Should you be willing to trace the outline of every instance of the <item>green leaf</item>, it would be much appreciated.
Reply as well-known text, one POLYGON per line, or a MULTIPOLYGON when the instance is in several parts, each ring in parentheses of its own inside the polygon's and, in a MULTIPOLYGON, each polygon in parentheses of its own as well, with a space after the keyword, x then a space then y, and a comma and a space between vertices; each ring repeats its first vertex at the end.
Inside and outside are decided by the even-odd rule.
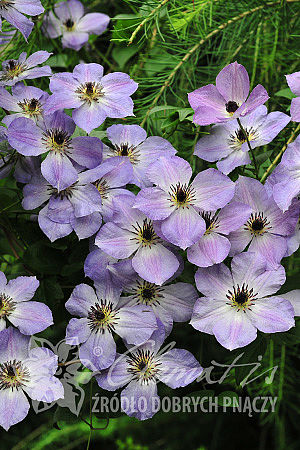
POLYGON ((130 45, 132 46, 126 47, 117 46, 113 49, 112 54, 112 56, 121 69, 123 69, 126 64, 130 59, 133 56, 139 51, 139 46, 135 45, 130 45))
POLYGON ((282 97, 289 99, 292 99, 296 97, 296 95, 294 95, 290 89, 291 88, 285 88, 280 90, 273 95, 277 96, 282 97))

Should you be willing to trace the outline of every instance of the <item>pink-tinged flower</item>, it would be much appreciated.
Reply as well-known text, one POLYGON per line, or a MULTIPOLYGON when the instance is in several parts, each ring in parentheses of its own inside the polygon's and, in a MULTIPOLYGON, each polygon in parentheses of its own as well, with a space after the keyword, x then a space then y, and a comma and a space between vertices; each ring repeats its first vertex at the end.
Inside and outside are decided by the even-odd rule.
POLYGON ((249 206, 252 210, 250 217, 239 229, 230 233, 229 238, 231 243, 230 256, 240 253, 249 245, 248 250, 255 253, 258 253, 267 260, 270 265, 276 267, 287 252, 287 237, 294 233, 296 224, 299 216, 299 206, 296 204, 292 206, 290 210, 283 213, 279 208, 272 197, 268 195, 268 191, 263 184, 252 178, 244 177, 240 176, 236 183, 236 192, 233 201, 244 203, 249 206))
POLYGON ((291 115, 291 120, 296 122, 300 122, 300 71, 287 75, 286 74, 286 79, 289 86, 291 90, 297 97, 292 99, 291 103, 291 107, 290 111, 291 115))
POLYGON ((249 219, 252 209, 247 205, 233 201, 219 211, 201 211, 200 214, 205 221, 206 226, 206 230, 204 234, 197 243, 188 248, 187 253, 187 257, 190 262, 200 267, 207 267, 221 262, 228 256, 231 246, 228 236, 231 232, 235 231, 239 228, 249 219))
POLYGON ((58 358, 52 351, 47 348, 42 348, 38 347, 30 349, 30 336, 25 336, 12 327, 10 327, 0 332, 0 424, 6 431, 12 426, 22 421, 27 415, 29 411, 30 405, 28 401, 28 397, 33 400, 50 403, 64 397, 64 389, 62 384, 54 375, 58 367, 58 358))
POLYGON ((151 309, 144 306, 126 306, 114 292, 110 285, 99 291, 96 286, 96 293, 93 288, 85 284, 79 284, 73 291, 70 298, 66 303, 67 310, 73 315, 80 317, 80 319, 72 318, 67 327, 66 336, 66 343, 73 345, 81 344, 79 352, 79 357, 84 365, 94 371, 105 369, 111 365, 114 361, 116 356, 116 345, 113 334, 117 334, 129 344, 138 345, 143 343, 148 340, 157 327, 156 319, 151 309))
POLYGON ((103 159, 117 155, 127 157, 132 165, 133 175, 131 183, 135 184, 140 187, 145 187, 152 186, 152 182, 147 179, 147 170, 150 164, 157 160, 161 156, 172 156, 176 154, 176 150, 174 148, 167 140, 157 136, 151 136, 147 138, 146 130, 137 125, 113 125, 107 129, 107 135, 112 144, 112 148, 108 147, 104 147, 103 152, 103 159))
POLYGON ((166 337, 171 333, 173 326, 173 322, 185 322, 190 320, 195 302, 198 296, 196 290, 191 284, 187 283, 179 282, 171 284, 164 284, 161 286, 146 281, 136 275, 132 281, 126 284, 123 290, 128 296, 121 297, 122 303, 127 306, 144 305, 152 309, 155 315, 162 323, 165 329, 166 337))
POLYGON ((190 323, 197 330, 214 335, 221 345, 230 350, 245 346, 255 340, 257 335, 257 330, 266 333, 274 333, 287 331, 294 326, 294 308, 284 295, 278 296, 274 295, 285 281, 285 271, 281 265, 275 270, 268 270, 266 261, 262 257, 251 252, 247 252, 234 257, 230 269, 222 263, 205 269, 198 269, 195 278, 197 288, 205 296, 198 299, 195 305, 192 318, 190 323))
POLYGON ((173 389, 186 386, 198 378, 203 370, 199 363, 189 351, 182 349, 178 349, 167 347, 160 349, 165 339, 165 334, 162 325, 159 330, 154 332, 149 341, 142 345, 134 347, 131 346, 125 354, 117 354, 115 360, 110 368, 103 371, 95 377, 98 383, 101 388, 110 391, 114 391, 120 388, 124 388, 121 393, 121 407, 128 416, 135 417, 142 421, 151 418, 157 411, 159 403, 159 397, 157 393, 157 385, 160 381, 173 389))
POLYGON ((49 96, 50 95, 38 88, 31 86, 25 86, 23 82, 18 82, 11 88, 12 94, 9 93, 4 87, 0 87, 0 106, 8 112, 10 112, 1 121, 8 126, 9 126, 12 121, 19 117, 24 117, 32 119, 37 123, 43 121, 44 105, 49 96))
POLYGON ((87 43, 90 34, 100 35, 106 30, 110 19, 106 14, 98 13, 92 13, 84 15, 84 6, 80 1, 76 0, 66 0, 68 1, 56 3, 54 7, 54 14, 51 10, 44 18, 44 29, 50 38, 56 38, 62 35, 62 44, 64 48, 70 48, 77 51, 81 49, 85 43, 87 43))
POLYGON ((49 58, 51 54, 46 51, 37 51, 28 57, 26 52, 21 53, 18 60, 7 60, 2 63, 2 71, 0 71, 0 86, 13 86, 19 81, 27 79, 32 79, 39 78, 45 76, 51 76, 52 72, 50 66, 37 67, 38 65, 43 63, 49 58))
POLYGON ((43 303, 34 301, 30 301, 34 295, 39 285, 39 281, 34 277, 21 276, 7 282, 6 278, 3 272, 0 272, 0 332, 7 327, 7 321, 19 328, 19 329, 23 334, 30 335, 41 332, 51 325, 53 324, 52 314, 48 306, 43 303))
POLYGON ((284 113, 276 112, 267 113, 267 109, 263 104, 249 114, 240 119, 244 132, 240 127, 236 119, 223 124, 218 124, 212 127, 210 135, 202 137, 196 145, 194 154, 204 160, 212 162, 217 161, 217 166, 220 171, 227 174, 237 167, 243 165, 250 164, 251 160, 248 153, 249 149, 244 131, 246 132, 250 144, 253 149, 270 143, 277 135, 290 121, 290 117, 284 113))
POLYGON ((234 62, 223 68, 216 78, 216 86, 210 84, 196 90, 188 94, 188 98, 191 106, 195 111, 194 118, 194 122, 199 125, 209 125, 215 123, 220 123, 246 115, 267 101, 269 97, 267 92, 262 85, 257 85, 248 98, 250 85, 248 74, 244 66, 234 62))
POLYGON ((107 254, 117 259, 124 259, 129 258, 132 254, 132 265, 135 271, 145 280, 156 284, 161 285, 175 273, 179 267, 179 260, 171 250, 165 245, 169 245, 157 234, 156 224, 136 209, 133 208, 134 198, 121 195, 114 199, 115 212, 113 217, 113 221, 103 225, 96 237, 95 244, 107 254))
POLYGON ((23 15, 24 14, 31 16, 36 16, 44 12, 44 8, 39 0, 1 0, 0 5, 0 32, 1 30, 1 17, 12 25, 21 32, 24 37, 26 41, 31 32, 33 28, 34 24, 33 22, 23 15))
POLYGON ((289 144, 283 155, 280 163, 274 171, 276 175, 271 175, 274 180, 272 183, 273 187, 273 196, 278 206, 284 211, 288 209, 292 203, 293 199, 299 195, 300 191, 300 135, 295 140, 295 141, 289 144))
POLYGON ((130 96, 136 91, 138 84, 131 79, 129 75, 119 72, 111 73, 107 75, 103 76, 103 68, 100 64, 91 63, 89 64, 79 64, 74 69, 73 74, 67 72, 55 74, 50 81, 50 89, 53 94, 49 99, 47 103, 47 109, 49 113, 66 108, 74 109, 72 117, 76 124, 88 133, 102 124, 107 117, 116 118, 121 118, 133 115, 133 102, 130 96))
POLYGON ((8 141, 12 147, 16 149, 19 153, 25 156, 37 156, 47 152, 47 155, 41 165, 41 171, 43 175, 50 184, 59 191, 61 191, 67 188, 77 181, 78 177, 78 173, 73 163, 74 161, 81 166, 89 168, 93 168, 100 164, 102 160, 102 151, 103 145, 99 138, 86 136, 80 136, 72 138, 75 128, 75 124, 71 117, 70 117, 61 111, 46 116, 42 123, 36 124, 30 119, 22 117, 14 120, 9 126, 7 131, 8 141))
POLYGON ((161 232, 164 238, 173 244, 185 249, 197 242, 206 230, 205 220, 199 215, 199 210, 211 211, 216 210, 226 205, 233 198, 235 187, 234 183, 226 176, 214 169, 208 169, 198 174, 191 183, 192 169, 187 161, 176 156, 160 158, 150 166, 147 172, 147 177, 157 187, 145 188, 138 193, 134 206, 152 220, 161 221, 161 232))

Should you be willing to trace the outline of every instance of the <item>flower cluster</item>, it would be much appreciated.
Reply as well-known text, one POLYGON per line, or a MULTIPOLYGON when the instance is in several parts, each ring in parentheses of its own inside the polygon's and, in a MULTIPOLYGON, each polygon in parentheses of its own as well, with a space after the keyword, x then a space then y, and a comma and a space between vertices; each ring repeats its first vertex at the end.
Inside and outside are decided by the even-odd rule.
MULTIPOLYGON (((0 139, 7 144, 2 171, 4 177, 16 163, 15 178, 24 184, 22 204, 25 210, 35 210, 40 228, 52 242, 75 231, 79 239, 91 238, 91 251, 84 264, 85 274, 94 284, 77 284, 65 305, 72 317, 66 329, 66 343, 79 346, 79 356, 83 365, 92 371, 100 387, 112 391, 124 387, 121 397, 134 399, 131 409, 125 413, 143 420, 154 416, 153 401, 158 398, 157 383, 161 381, 171 388, 184 387, 199 377, 203 368, 188 350, 161 348, 176 322, 189 322, 196 330, 213 335, 220 344, 230 350, 245 346, 256 339, 257 331, 272 333, 287 331, 294 326, 294 316, 299 314, 299 293, 275 295, 285 281, 285 271, 281 263, 282 258, 293 253, 299 245, 300 137, 290 144, 280 163, 264 185, 257 179, 240 175, 235 182, 227 175, 239 166, 252 163, 248 151, 271 142, 292 118, 281 112, 268 112, 264 104, 269 96, 260 84, 249 94, 249 79, 246 69, 236 62, 228 65, 217 76, 216 85, 205 86, 189 94, 189 101, 195 112, 194 123, 201 125, 214 124, 209 135, 200 139, 194 153, 206 161, 217 162, 217 168, 209 168, 194 175, 191 166, 165 138, 148 135, 139 125, 115 124, 107 128, 103 143, 98 137, 78 135, 78 127, 89 133, 103 124, 107 117, 117 119, 133 115, 133 95, 138 86, 126 73, 103 74, 103 66, 94 63, 77 65, 72 73, 60 72, 50 78, 50 94, 23 84, 20 80, 52 75, 47 66, 32 68, 48 59, 48 52, 38 52, 28 58, 23 53, 18 60, 5 62, 0 77, 2 86, 12 86, 11 93, 4 87, 0 89, 0 104, 7 113, 0 139), (198 267, 194 280, 201 297, 193 285, 176 280, 183 270, 185 250, 187 260, 198 267), (146 400, 146 408, 137 408, 141 396, 146 400), (62 110, 72 110, 72 118, 62 110), (232 257, 230 270, 227 257, 232 257)), ((52 323, 51 313, 45 305, 29 301, 39 284, 34 277, 21 277, 8 283, 2 274, 3 285, 0 290, 0 325, 3 330, 9 320, 16 328, 4 329, 0 346, 0 393, 10 412, 1 423, 6 429, 26 415, 28 408, 23 391, 35 399, 61 397, 61 389, 53 375, 57 364, 54 356, 41 349, 25 351, 28 335, 41 331, 52 323), (37 356, 42 367, 40 376, 49 377, 48 392, 42 392, 35 388, 33 369, 37 356), (12 402, 23 405, 14 412, 12 402)), ((107 25, 109 18, 84 16, 81 3, 76 0, 67 0, 46 17, 45 25, 50 37, 63 35, 63 45, 78 49, 87 41, 89 31, 100 34, 107 25)), ((289 78, 293 89, 298 79, 289 78)))

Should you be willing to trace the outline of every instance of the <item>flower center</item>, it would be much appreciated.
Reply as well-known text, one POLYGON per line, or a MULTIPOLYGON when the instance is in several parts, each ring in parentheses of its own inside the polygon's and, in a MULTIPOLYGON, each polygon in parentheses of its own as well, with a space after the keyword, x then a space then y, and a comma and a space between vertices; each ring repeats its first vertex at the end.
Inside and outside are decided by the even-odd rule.
POLYGON ((12 6, 14 5, 14 1, 12 0, 0 0, 0 10, 3 9, 7 9, 12 6))
POLYGON ((82 84, 76 89, 75 93, 78 94, 79 98, 83 101, 90 104, 93 102, 98 102, 100 98, 104 95, 103 91, 103 87, 98 83, 94 82, 87 82, 83 84, 82 84))
POLYGON ((161 287, 147 281, 143 280, 143 281, 138 282, 136 287, 133 289, 134 293, 134 297, 137 299, 137 303, 140 304, 150 305, 155 306, 160 304, 160 300, 163 296, 161 293, 163 289, 161 287))
POLYGON ((198 214, 204 219, 206 226, 206 230, 205 234, 207 235, 211 233, 213 229, 218 228, 219 224, 218 217, 217 219, 217 214, 214 214, 210 212, 206 212, 204 211, 198 214))
POLYGON ((114 150, 117 156, 125 156, 129 157, 131 163, 134 164, 138 162, 140 153, 139 154, 139 150, 135 147, 127 143, 123 143, 119 145, 115 145, 114 150))
POLYGON ((141 226, 137 221, 136 225, 132 225, 134 229, 133 233, 137 235, 137 237, 133 238, 131 238, 136 240, 144 246, 150 246, 151 248, 151 245, 156 243, 159 239, 154 230, 152 221, 147 219, 143 219, 143 223, 141 226))
POLYGON ((258 212, 260 213, 252 213, 249 219, 246 224, 245 229, 245 230, 250 231, 251 234, 255 236, 261 235, 268 231, 273 227, 267 225, 271 224, 270 223, 266 217, 264 217, 264 213, 262 212, 258 212))
POLYGON ((63 190, 59 191, 57 189, 50 185, 48 185, 47 190, 51 192, 49 193, 55 197, 55 198, 59 198, 62 200, 65 198, 70 199, 76 189, 77 182, 74 183, 74 184, 70 186, 63 190))
POLYGON ((0 79, 0 80, 5 81, 13 80, 16 77, 22 73, 26 69, 26 65, 18 63, 18 61, 16 60, 9 60, 3 70, 3 73, 0 79))
POLYGON ((111 332, 114 331, 116 324, 118 320, 117 313, 113 308, 113 304, 105 300, 101 300, 100 303, 96 303, 95 306, 91 306, 88 316, 89 325, 92 331, 104 333, 106 330, 111 332))
POLYGON ((68 151, 71 147, 71 142, 72 142, 71 138, 66 131, 59 129, 48 129, 50 130, 46 130, 43 134, 42 140, 46 146, 48 151, 49 150, 50 150, 61 153, 67 153, 68 151))
POLYGON ((243 310, 245 313, 247 309, 251 310, 251 306, 254 305, 254 301, 255 301, 258 294, 254 294, 253 289, 253 288, 249 289, 248 287, 249 286, 244 283, 241 287, 238 285, 233 287, 233 291, 228 290, 228 294, 226 296, 229 301, 230 302, 226 303, 232 307, 235 307, 237 311, 243 310))
POLYGON ((169 200, 175 204, 177 208, 182 207, 188 207, 193 204, 192 203, 195 198, 195 193, 194 189, 190 186, 186 184, 177 183, 177 185, 172 185, 169 192, 170 198, 169 200))
POLYGON ((30 117, 41 115, 42 111, 42 106, 40 102, 36 99, 35 98, 31 99, 24 99, 24 101, 23 102, 19 102, 18 104, 24 112, 25 113, 30 117))
POLYGON ((226 111, 231 114, 232 114, 239 108, 238 104, 234 101, 230 101, 225 104, 226 111))
POLYGON ((0 293, 0 319, 4 318, 10 315, 13 311, 15 308, 16 303, 14 302, 12 298, 3 293, 0 293))
POLYGON ((64 22, 65 28, 66 26, 67 31, 72 31, 74 27, 74 22, 73 20, 69 18, 68 20, 64 22))
POLYGON ((108 197, 109 186, 106 180, 102 178, 98 180, 93 184, 97 187, 97 188, 101 196, 102 200, 105 199, 109 198, 108 197))
POLYGON ((148 350, 140 349, 136 351, 138 352, 133 353, 127 357, 127 362, 129 366, 127 369, 128 373, 132 374, 136 380, 139 380, 143 384, 147 384, 151 381, 154 381, 159 370, 160 363, 154 359, 154 354, 148 350))
POLYGON ((21 361, 14 360, 0 364, 0 390, 9 389, 9 388, 13 390, 14 388, 18 389, 26 384, 29 380, 29 370, 22 365, 21 361))

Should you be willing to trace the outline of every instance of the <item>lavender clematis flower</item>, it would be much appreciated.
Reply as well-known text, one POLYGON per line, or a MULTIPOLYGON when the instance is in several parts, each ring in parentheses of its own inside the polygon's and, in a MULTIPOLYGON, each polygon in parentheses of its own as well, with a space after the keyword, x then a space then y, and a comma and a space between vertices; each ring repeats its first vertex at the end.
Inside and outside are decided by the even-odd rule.
POLYGON ((147 187, 152 186, 152 183, 148 180, 146 172, 149 165, 155 161, 161 156, 172 156, 176 154, 176 151, 168 141, 158 136, 151 136, 147 138, 146 131, 137 125, 113 125, 107 129, 107 135, 113 146, 112 148, 104 147, 103 156, 105 159, 112 156, 123 156, 128 158, 132 164, 133 174, 132 183, 133 183, 140 187, 147 187))
POLYGON ((0 272, 0 332, 6 327, 6 320, 8 321, 18 328, 23 334, 30 335, 43 331, 49 326, 53 324, 52 314, 48 306, 43 303, 34 301, 30 301, 39 285, 39 281, 34 277, 27 277, 21 276, 7 282, 6 278, 3 272, 0 272))
POLYGON ((103 68, 100 64, 91 63, 89 64, 79 64, 74 69, 73 74, 67 72, 55 74, 50 81, 50 89, 53 94, 47 103, 47 109, 49 113, 65 108, 74 108, 72 117, 76 124, 88 133, 102 124, 107 117, 116 118, 122 118, 128 116, 133 115, 133 102, 130 96, 136 91, 138 84, 129 78, 131 77, 125 73, 117 72, 103 76, 103 68))
POLYGON ((100 193, 95 186, 90 183, 87 171, 79 174, 76 182, 65 190, 59 191, 51 186, 45 179, 40 176, 33 177, 30 183, 25 186, 23 191, 24 197, 22 204, 24 209, 29 210, 34 209, 49 201, 39 213, 38 221, 40 227, 52 242, 71 233, 74 229, 79 239, 83 239, 89 237, 97 232, 101 225, 102 220, 100 212, 102 208, 100 193))
POLYGON ((78 51, 87 43, 90 34, 100 35, 106 30, 110 19, 106 14, 98 13, 92 13, 84 15, 84 6, 79 0, 68 0, 65 2, 59 2, 54 5, 54 14, 51 10, 44 18, 44 29, 50 38, 56 38, 62 35, 62 42, 63 48, 70 48, 78 51))
POLYGON ((85 284, 77 285, 66 305, 67 310, 73 315, 80 317, 80 319, 72 318, 67 327, 66 338, 66 342, 72 345, 77 344, 81 344, 79 352, 79 356, 83 364, 92 370, 100 370, 109 367, 115 359, 116 353, 116 346, 113 335, 114 332, 130 344, 138 345, 143 343, 148 340, 157 327, 156 319, 151 309, 144 306, 138 306, 130 307, 124 306, 109 285, 102 289, 96 288, 96 293, 93 288, 85 284))
POLYGON ((188 283, 179 282, 171 284, 159 286, 153 283, 146 281, 141 278, 136 276, 132 282, 124 286, 124 293, 130 294, 120 298, 125 306, 145 305, 151 308, 157 318, 161 321, 164 326, 166 337, 171 333, 173 326, 173 322, 185 322, 190 320, 195 302, 198 296, 194 287, 188 283))
POLYGON ((52 72, 50 66, 35 67, 43 63, 52 55, 46 51, 38 51, 30 55, 27 59, 27 54, 24 52, 20 54, 18 60, 7 60, 2 63, 2 71, 0 71, 0 86, 13 86, 18 82, 27 79, 32 79, 39 78, 45 76, 51 76, 52 72))
POLYGON ((213 123, 220 123, 246 115, 267 101, 269 97, 267 92, 263 86, 259 84, 254 89, 248 98, 250 85, 248 74, 244 66, 235 62, 228 65, 220 71, 216 79, 216 86, 210 84, 200 88, 187 95, 191 106, 195 110, 194 118, 194 122, 199 125, 209 125, 213 123))
MULTIPOLYGON (((194 154, 204 160, 212 162, 217 161, 217 166, 220 171, 227 174, 237 167, 243 165, 250 164, 251 162, 248 152, 249 149, 245 135, 243 131, 235 119, 226 123, 216 125, 212 127, 211 134, 200 139, 196 145, 194 154)), ((290 121, 290 117, 284 113, 276 112, 267 113, 267 109, 263 104, 249 114, 240 119, 244 130, 253 149, 260 146, 270 143, 277 135, 290 121)))
POLYGON ((75 129, 75 122, 67 115, 63 111, 58 111, 52 115, 47 115, 41 127, 37 126, 32 120, 25 118, 18 118, 13 121, 8 128, 7 134, 10 145, 23 155, 30 156, 36 156, 48 152, 46 159, 42 162, 41 171, 43 175, 49 183, 59 191, 64 190, 76 182, 78 175, 77 171, 72 163, 72 160, 84 167, 93 168, 101 163, 103 143, 96 137, 81 136, 73 138, 71 137, 75 129))
POLYGON ((132 348, 122 355, 118 353, 114 362, 110 368, 105 370, 95 377, 100 387, 107 390, 112 391, 125 387, 121 393, 121 406, 123 410, 127 415, 135 417, 142 421, 151 418, 157 411, 159 404, 159 397, 157 393, 157 383, 162 382, 173 389, 186 386, 198 378, 203 370, 199 363, 189 351, 183 349, 165 348, 160 349, 163 343, 165 337, 163 327, 152 334, 150 341, 140 346, 132 348))
POLYGON ((275 170, 276 170, 276 180, 273 184, 273 196, 278 206, 284 211, 288 209, 292 203, 293 199, 299 195, 300 191, 300 136, 298 136, 295 141, 289 144, 283 155, 280 163, 275 170))
POLYGON ((13 425, 20 422, 27 416, 30 406, 27 397, 39 401, 50 403, 64 396, 63 384, 54 376, 58 366, 58 358, 52 351, 47 348, 43 348, 37 347, 30 350, 30 336, 25 336, 15 329, 10 327, 0 332, 0 424, 6 431, 13 425))
POLYGON ((252 212, 250 217, 247 222, 236 231, 230 233, 229 238, 231 243, 230 256, 240 253, 249 245, 249 251, 261 254, 271 265, 277 266, 287 251, 287 237, 294 233, 295 228, 299 215, 299 207, 296 205, 284 214, 277 206, 273 198, 268 196, 268 191, 260 182, 254 179, 240 176, 236 184, 236 192, 233 200, 239 202, 246 204, 252 208, 252 212))
POLYGON ((289 86, 291 90, 297 97, 292 99, 291 103, 291 107, 290 111, 291 115, 291 120, 296 122, 300 122, 300 72, 296 72, 285 76, 289 86))
POLYGON ((39 0, 32 0, 28 1, 20 0, 1 0, 0 7, 0 32, 1 30, 1 17, 3 18, 21 32, 24 37, 26 41, 31 32, 33 28, 34 24, 33 22, 23 15, 24 14, 32 16, 36 16, 44 12, 44 8, 39 0))
POLYGON ((206 226, 206 230, 204 234, 197 243, 188 248, 187 253, 187 257, 190 262, 200 267, 207 267, 221 262, 228 256, 231 245, 227 236, 232 232, 237 230, 239 228, 249 219, 252 209, 247 205, 233 201, 218 212, 216 211, 209 212, 205 211, 200 212, 201 217, 205 220, 206 226))
MULTIPOLYGON (((13 31, 5 31, 1 33, 0 34, 0 46, 7 45, 12 39, 17 31, 15 30, 11 30, 13 31)), ((1 16, 1 12, 0 14, 1 16)))
POLYGON ((209 334, 213 334, 221 345, 230 350, 245 346, 255 340, 257 335, 257 330, 267 333, 285 332, 294 326, 294 308, 284 295, 275 297, 274 295, 285 281, 285 271, 281 265, 275 270, 268 270, 267 263, 262 257, 251 252, 247 252, 234 257, 231 266, 231 271, 223 263, 207 268, 198 270, 195 276, 197 288, 205 296, 198 299, 195 305, 192 318, 190 323, 195 329, 209 334))
POLYGON ((15 119, 19 117, 26 117, 32 119, 36 122, 41 122, 43 119, 43 109, 45 101, 46 101, 50 95, 35 87, 26 86, 21 82, 17 82, 12 88, 12 96, 4 87, 0 87, 0 107, 1 107, 10 113, 5 116, 1 121, 8 126, 15 119), (17 114, 10 114, 13 112, 17 114))
POLYGON ((185 249, 197 242, 206 230, 205 220, 199 215, 199 209, 211 211, 225 206, 234 196, 235 184, 226 176, 214 169, 209 169, 199 173, 191 183, 192 170, 188 162, 176 156, 168 157, 162 157, 151 165, 147 172, 148 179, 154 183, 156 187, 143 189, 138 193, 134 206, 151 219, 161 221, 161 233, 168 241, 185 249))
POLYGON ((155 224, 143 214, 132 207, 134 202, 134 198, 120 195, 119 197, 114 199, 115 213, 112 222, 104 224, 97 235, 94 243, 106 253, 115 258, 120 259, 125 259, 133 255, 132 260, 132 265, 135 271, 144 279, 152 283, 160 285, 170 278, 176 271, 179 267, 179 263, 178 259, 172 251, 168 249, 163 241, 156 232, 155 224))

